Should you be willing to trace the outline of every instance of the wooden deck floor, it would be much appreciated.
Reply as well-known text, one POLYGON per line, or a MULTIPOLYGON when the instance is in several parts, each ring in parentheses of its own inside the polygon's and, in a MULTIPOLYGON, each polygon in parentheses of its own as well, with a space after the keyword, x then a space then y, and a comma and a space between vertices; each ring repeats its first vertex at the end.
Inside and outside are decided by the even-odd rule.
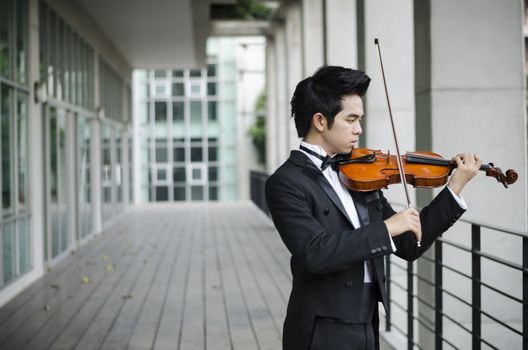
POLYGON ((250 203, 193 204, 145 206, 134 210, 57 266, 0 310, 0 349, 242 349, 280 349, 282 326, 291 283, 289 268, 289 256, 272 224, 250 203))

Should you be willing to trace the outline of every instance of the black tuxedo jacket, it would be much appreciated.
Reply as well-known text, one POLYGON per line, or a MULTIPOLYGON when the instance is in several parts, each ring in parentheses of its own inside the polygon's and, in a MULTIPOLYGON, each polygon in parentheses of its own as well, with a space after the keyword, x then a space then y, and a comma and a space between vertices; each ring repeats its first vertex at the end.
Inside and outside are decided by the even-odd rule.
MULTIPOLYGON (((325 318, 347 323, 364 323, 368 320, 361 319, 362 295, 364 280, 364 261, 370 260, 373 276, 382 302, 387 305, 383 256, 392 253, 389 235, 383 220, 395 214, 380 191, 366 192, 351 192, 362 227, 354 228, 339 198, 320 170, 301 151, 292 151, 289 159, 270 176, 266 184, 266 199, 275 225, 291 255, 291 267, 293 282, 283 333, 283 350, 309 349, 317 318, 325 318)), ((450 227, 464 212, 446 187, 420 214, 423 235, 421 247, 417 247, 415 236, 409 231, 392 239, 397 249, 396 255, 406 260, 411 261, 418 258, 431 246, 435 239, 450 227)), ((350 349, 350 344, 343 344, 342 349, 350 349)))

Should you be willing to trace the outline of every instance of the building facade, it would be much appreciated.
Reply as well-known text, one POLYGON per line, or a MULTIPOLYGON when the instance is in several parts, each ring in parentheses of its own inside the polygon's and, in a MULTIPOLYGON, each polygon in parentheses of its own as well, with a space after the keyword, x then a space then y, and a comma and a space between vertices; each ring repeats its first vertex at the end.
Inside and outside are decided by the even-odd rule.
POLYGON ((10 299, 67 256, 76 251, 126 210, 132 199, 132 184, 131 71, 130 66, 109 43, 107 38, 76 5, 66 1, 2 0, 0 4, 0 144, 2 204, 0 210, 0 305, 10 299))
POLYGON ((264 37, 231 38, 227 37, 213 37, 207 41, 207 67, 202 69, 171 69, 139 70, 134 73, 136 124, 139 147, 139 202, 182 201, 227 201, 247 199, 247 170, 254 164, 252 146, 247 147, 248 129, 255 120, 254 107, 258 93, 264 88, 264 37))

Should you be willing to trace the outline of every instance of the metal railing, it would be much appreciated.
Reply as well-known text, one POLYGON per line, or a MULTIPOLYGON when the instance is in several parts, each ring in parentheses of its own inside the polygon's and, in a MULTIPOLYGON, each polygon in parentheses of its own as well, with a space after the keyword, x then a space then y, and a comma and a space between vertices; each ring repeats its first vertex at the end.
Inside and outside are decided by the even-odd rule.
POLYGON ((442 350, 445 343, 454 349, 458 348, 451 340, 444 337, 443 326, 445 318, 471 336, 472 350, 480 349, 483 344, 492 349, 500 349, 482 337, 482 315, 489 319, 494 323, 522 337, 522 349, 528 349, 528 237, 526 233, 466 220, 458 220, 471 225, 471 246, 467 247, 463 245, 441 237, 436 240, 434 247, 434 258, 424 256, 420 257, 434 265, 434 281, 430 281, 414 272, 414 266, 413 262, 408 262, 406 267, 391 261, 390 256, 386 256, 387 291, 389 302, 387 309, 388 313, 385 317, 385 330, 389 332, 393 329, 407 337, 407 349, 422 348, 415 340, 415 325, 419 324, 434 334, 436 350, 442 350), (482 251, 481 246, 481 228, 489 229, 522 239, 522 263, 515 263, 482 251), (482 259, 484 259, 522 273, 522 299, 508 293, 482 281, 482 259), (482 291, 483 287, 506 298, 519 304, 522 308, 522 329, 517 329, 482 309, 482 291), (471 303, 461 297, 442 287, 444 269, 471 281, 471 303), (444 246, 471 254, 471 274, 464 273, 443 263, 443 250, 444 246), (471 308, 471 328, 469 328, 444 311, 443 306, 444 294, 471 308), (414 304, 415 299, 434 311, 434 325, 432 326, 415 315, 414 304), (414 283, 417 279, 433 288, 435 301, 434 305, 418 295, 414 293, 414 283), (406 313, 407 332, 393 322, 391 318, 391 309, 393 305, 406 313), (406 272, 407 286, 403 286, 393 280, 391 276, 393 266, 406 272), (401 289, 406 293, 407 301, 407 308, 392 298, 391 293, 393 287, 401 289))
POLYGON ((266 200, 265 195, 265 183, 268 177, 267 173, 252 170, 250 173, 250 197, 253 202, 264 212, 269 215, 269 211, 266 200))
MULTIPOLYGON (((482 316, 486 317, 498 325, 507 329, 522 338, 522 349, 528 349, 528 233, 517 231, 468 220, 461 219, 457 221, 471 225, 471 246, 467 247, 442 237, 438 238, 434 245, 434 259, 424 255, 420 258, 434 264, 434 280, 430 281, 414 272, 414 262, 408 262, 406 267, 391 261, 390 255, 386 256, 387 295, 390 304, 386 306, 388 313, 385 318, 385 331, 395 330, 407 338, 407 349, 422 348, 415 340, 415 321, 435 335, 435 350, 441 350, 447 343, 451 348, 458 349, 451 339, 445 339, 443 326, 445 318, 471 336, 472 350, 481 349, 483 344, 492 349, 500 349, 482 337, 482 316), (522 263, 515 263, 481 251, 481 232, 482 228, 488 229, 522 239, 522 263), (501 290, 481 280, 483 259, 509 268, 522 273, 522 299, 501 290), (482 287, 522 305, 522 329, 517 329, 487 312, 482 309, 482 287), (471 303, 465 300, 451 291, 443 288, 443 275, 445 269, 471 282, 471 303), (471 254, 471 275, 443 263, 443 250, 444 246, 471 254), (444 294, 471 308, 471 329, 467 327, 450 315, 443 311, 444 294), (425 305, 434 312, 434 326, 429 324, 415 314, 414 303, 415 299, 425 305), (416 279, 434 289, 434 305, 413 292, 416 279), (400 326, 392 322, 391 311, 392 306, 399 308, 406 313, 407 331, 403 330, 400 326), (403 286, 391 278, 393 267, 406 272, 407 286, 403 286), (391 297, 391 291, 393 287, 403 290, 406 294, 407 303, 406 307, 391 297)), ((270 214, 265 199, 264 188, 268 175, 262 172, 251 171, 250 181, 251 187, 251 200, 266 213, 270 214)))

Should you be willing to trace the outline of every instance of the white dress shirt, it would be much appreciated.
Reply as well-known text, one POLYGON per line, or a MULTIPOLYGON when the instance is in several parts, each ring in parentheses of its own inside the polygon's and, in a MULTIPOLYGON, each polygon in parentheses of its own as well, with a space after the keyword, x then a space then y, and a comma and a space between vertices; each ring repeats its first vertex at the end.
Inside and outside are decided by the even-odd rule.
MULTIPOLYGON (((361 226, 355 205, 351 196, 347 189, 340 180, 337 172, 330 167, 326 167, 322 172, 338 196, 352 222, 353 226, 357 229, 361 226)), ((304 141, 301 141, 301 145, 315 152, 325 158, 327 154, 321 146, 308 143, 304 141)), ((364 263, 364 282, 369 283, 373 282, 373 277, 369 265, 366 260, 364 263)), ((311 154, 301 149, 300 151, 307 155, 317 168, 320 169, 322 162, 322 160, 311 154)), ((459 197, 449 189, 451 193, 457 202, 463 209, 467 209, 466 205, 463 199, 459 197)), ((391 241, 392 254, 397 250, 391 237, 389 233, 390 243, 391 241)))

